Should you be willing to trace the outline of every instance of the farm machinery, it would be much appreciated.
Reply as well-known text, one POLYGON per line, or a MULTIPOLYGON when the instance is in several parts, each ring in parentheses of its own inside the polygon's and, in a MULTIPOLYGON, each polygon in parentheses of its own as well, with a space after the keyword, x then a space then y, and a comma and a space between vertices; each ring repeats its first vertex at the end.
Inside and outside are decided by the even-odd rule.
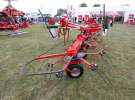
POLYGON ((44 55, 45 53, 42 55, 38 56, 34 58, 30 61, 26 63, 23 67, 23 72, 28 66, 28 65, 35 61, 41 60, 54 59, 55 59, 55 61, 47 63, 49 68, 52 68, 49 72, 29 73, 24 73, 27 75, 33 75, 52 74, 56 74, 56 76, 60 76, 59 77, 63 75, 63 72, 66 72, 67 75, 72 78, 78 78, 82 76, 84 71, 84 66, 83 68, 82 63, 92 70, 96 70, 98 66, 97 65, 95 62, 90 62, 86 59, 87 57, 88 56, 96 58, 99 54, 101 56, 106 53, 105 52, 103 48, 98 49, 97 46, 97 45, 101 43, 103 38, 101 34, 98 33, 102 30, 102 26, 94 21, 88 20, 87 19, 87 24, 83 25, 75 24, 71 21, 65 16, 64 16, 59 20, 58 24, 54 24, 54 19, 53 21, 49 20, 51 24, 51 21, 53 24, 51 25, 46 24, 48 30, 53 38, 55 37, 59 37, 62 35, 64 35, 64 44, 66 43, 69 38, 71 33, 69 31, 70 29, 75 30, 79 30, 80 32, 74 40, 69 46, 65 48, 63 52, 51 54, 49 55, 44 55), (56 63, 63 63, 63 68, 60 70, 53 71, 53 68, 54 68, 56 63), (97 51, 95 52, 89 52, 90 47, 93 50, 97 51), (91 22, 88 22, 89 21, 91 22))
POLYGON ((14 31, 19 29, 19 28, 16 24, 13 18, 9 16, 5 13, 4 12, 0 12, 0 31, 10 30, 14 30, 14 31))
POLYGON ((135 15, 133 14, 129 14, 128 19, 128 24, 131 25, 135 25, 135 16, 134 18, 135 15))
POLYGON ((5 0, 8 1, 8 6, 5 7, 0 13, 0 31, 5 32, 5 31, 9 32, 10 31, 14 33, 18 30, 22 28, 25 28, 29 26, 30 25, 28 21, 24 16, 25 16, 25 13, 14 8, 11 4, 11 1, 13 0, 5 0))

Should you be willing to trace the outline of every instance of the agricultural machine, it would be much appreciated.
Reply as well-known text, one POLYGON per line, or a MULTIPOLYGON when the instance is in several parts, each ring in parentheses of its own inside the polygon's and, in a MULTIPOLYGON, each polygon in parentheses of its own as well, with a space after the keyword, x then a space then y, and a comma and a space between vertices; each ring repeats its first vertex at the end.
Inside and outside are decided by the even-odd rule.
POLYGON ((0 13, 0 31, 10 30, 14 30, 14 31, 19 29, 19 28, 16 24, 13 18, 6 14, 7 13, 1 12, 0 13))
POLYGON ((103 48, 98 49, 97 46, 97 45, 101 43, 103 38, 99 33, 102 29, 102 26, 94 21, 88 20, 86 25, 80 25, 72 23, 66 16, 64 16, 59 20, 58 24, 54 24, 54 20, 49 20, 50 24, 46 24, 47 28, 52 36, 55 37, 59 37, 60 35, 64 35, 64 44, 66 43, 69 38, 71 33, 69 31, 70 29, 75 30, 79 30, 80 32, 69 46, 65 48, 63 52, 46 55, 44 57, 44 54, 36 57, 32 59, 32 60, 28 62, 23 66, 23 70, 27 68, 29 64, 30 64, 35 61, 41 60, 54 59, 58 59, 53 62, 48 62, 48 67, 51 68, 53 68, 49 72, 31 73, 27 73, 26 75, 32 75, 51 74, 56 74, 56 76, 62 76, 63 72, 66 72, 67 75, 72 78, 78 78, 82 76, 84 71, 84 66, 82 66, 82 64, 86 65, 89 69, 96 70, 98 66, 97 65, 95 62, 90 62, 86 59, 87 57, 88 56, 96 58, 98 55, 102 56, 105 52, 103 48), (61 70, 53 71, 53 69, 54 68, 57 63, 63 63, 64 61, 63 67, 61 70), (96 51, 97 52, 88 52, 89 48, 96 51))
POLYGON ((19 29, 28 27, 30 25, 28 21, 24 16, 25 16, 25 13, 14 8, 11 4, 11 1, 13 0, 5 0, 8 1, 8 6, 5 7, 0 13, 0 30, 3 31, 13 31, 14 32, 18 30, 19 29))
POLYGON ((135 15, 133 14, 129 14, 128 19, 128 24, 131 25, 135 25, 135 15))

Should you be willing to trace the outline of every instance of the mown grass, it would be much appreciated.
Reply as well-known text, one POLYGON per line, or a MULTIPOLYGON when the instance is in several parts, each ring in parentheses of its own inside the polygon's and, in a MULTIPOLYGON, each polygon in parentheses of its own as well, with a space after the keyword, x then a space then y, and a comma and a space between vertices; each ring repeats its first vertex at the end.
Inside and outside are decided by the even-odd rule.
MULTIPOLYGON (((0 100, 134 100, 135 98, 135 41, 134 43, 135 37, 135 27, 132 26, 130 27, 126 25, 116 24, 109 33, 107 37, 105 37, 105 43, 107 46, 107 54, 102 57, 95 60, 99 66, 99 70, 105 72, 112 84, 107 85, 100 77, 97 73, 86 68, 84 74, 81 78, 77 79, 71 79, 65 76, 64 78, 60 79, 55 78, 53 75, 51 79, 48 79, 49 76, 41 75, 43 76, 36 76, 28 77, 21 74, 21 66, 32 58, 44 52, 53 46, 57 48, 50 50, 50 53, 55 52, 59 52, 63 51, 63 44, 55 46, 63 41, 60 39, 52 40, 49 35, 47 30, 45 30, 39 25, 34 25, 27 29, 23 29, 30 33, 18 36, 0 36, 0 100)), ((46 61, 42 61, 38 62, 34 62, 34 64, 30 66, 32 70, 43 70, 46 68, 42 65, 46 65, 46 61)), ((77 34, 73 34, 70 40, 74 39, 77 34)), ((88 59, 91 60, 90 56, 88 59)))

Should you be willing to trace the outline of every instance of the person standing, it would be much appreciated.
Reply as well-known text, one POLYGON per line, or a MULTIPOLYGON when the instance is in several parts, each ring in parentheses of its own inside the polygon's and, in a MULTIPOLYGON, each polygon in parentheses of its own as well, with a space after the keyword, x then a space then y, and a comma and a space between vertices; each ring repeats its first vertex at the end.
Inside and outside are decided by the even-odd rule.
POLYGON ((103 35, 106 36, 109 28, 109 24, 108 26, 109 23, 108 16, 106 16, 104 17, 103 26, 103 35))
POLYGON ((110 27, 113 27, 113 18, 110 18, 110 27))

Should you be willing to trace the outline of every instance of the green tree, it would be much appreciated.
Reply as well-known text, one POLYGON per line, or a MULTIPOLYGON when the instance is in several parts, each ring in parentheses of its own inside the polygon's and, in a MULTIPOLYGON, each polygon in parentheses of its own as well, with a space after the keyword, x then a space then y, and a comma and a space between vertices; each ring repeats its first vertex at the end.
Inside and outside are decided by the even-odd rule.
POLYGON ((101 7, 101 5, 99 4, 94 4, 93 7, 101 7))
POLYGON ((88 7, 86 3, 82 3, 78 6, 81 7, 88 7))
POLYGON ((57 10, 57 14, 55 15, 59 16, 63 16, 62 15, 67 13, 67 11, 68 10, 64 9, 61 8, 57 10))

